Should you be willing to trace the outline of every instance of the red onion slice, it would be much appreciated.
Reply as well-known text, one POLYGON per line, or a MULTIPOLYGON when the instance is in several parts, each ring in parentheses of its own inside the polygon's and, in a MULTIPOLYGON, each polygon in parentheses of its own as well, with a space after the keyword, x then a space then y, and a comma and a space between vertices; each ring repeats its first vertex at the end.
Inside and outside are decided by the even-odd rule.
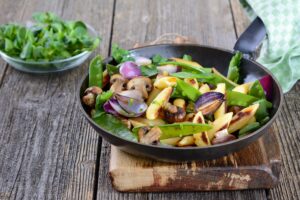
POLYGON ((259 79, 259 81, 261 84, 266 94, 267 99, 270 100, 272 97, 272 92, 273 88, 272 81, 272 77, 270 75, 266 75, 259 79))
POLYGON ((133 115, 137 117, 138 116, 142 115, 146 110, 147 109, 147 105, 143 100, 139 100, 131 97, 123 96, 118 94, 115 96, 119 104, 122 108, 123 109, 128 113, 133 115))
POLYGON ((203 115, 206 115, 214 113, 224 101, 224 94, 223 94, 219 92, 207 92, 199 97, 197 101, 195 103, 195 108, 197 111, 201 111, 203 115))
POLYGON ((123 77, 127 79, 131 79, 135 77, 143 75, 141 73, 141 72, 140 68, 133 62, 129 61, 122 63, 120 67, 120 73, 123 77))

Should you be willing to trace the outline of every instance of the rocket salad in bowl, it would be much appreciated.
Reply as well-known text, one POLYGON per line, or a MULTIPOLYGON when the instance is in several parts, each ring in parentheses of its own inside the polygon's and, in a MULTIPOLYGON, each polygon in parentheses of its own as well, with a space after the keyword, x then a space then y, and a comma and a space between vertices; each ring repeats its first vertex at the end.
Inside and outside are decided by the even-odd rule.
POLYGON ((114 45, 112 51, 113 60, 105 63, 100 56, 96 56, 91 62, 89 67, 88 86, 81 94, 81 101, 86 111, 96 124, 106 131, 113 132, 124 139, 148 145, 175 147, 206 147, 226 143, 244 137, 260 128, 269 121, 271 117, 269 111, 273 105, 269 100, 272 90, 272 78, 268 74, 260 79, 249 82, 241 83, 240 70, 240 65, 242 58, 242 54, 238 52, 231 58, 230 63, 224 63, 228 69, 227 76, 222 75, 215 67, 208 68, 193 60, 192 56, 184 54, 180 57, 165 57, 159 54, 148 57, 137 56, 126 50, 114 45))

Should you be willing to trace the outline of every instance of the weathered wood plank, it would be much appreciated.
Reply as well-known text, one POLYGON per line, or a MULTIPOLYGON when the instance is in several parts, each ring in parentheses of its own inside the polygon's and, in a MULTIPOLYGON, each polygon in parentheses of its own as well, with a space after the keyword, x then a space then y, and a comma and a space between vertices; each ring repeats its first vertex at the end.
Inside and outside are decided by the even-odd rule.
MULTIPOLYGON (((0 199, 92 199, 94 194, 95 170, 99 140, 98 136, 81 116, 75 97, 78 83, 82 76, 87 70, 87 63, 78 68, 64 73, 48 75, 32 75, 19 72, 9 67, 4 77, 0 92, 1 111, 0 122, 0 199)), ((100 0, 74 1, 64 0, 50 1, 29 0, 25 1, 1 1, 1 16, 12 16, 8 18, 0 18, 6 22, 13 18, 19 21, 27 20, 34 11, 53 11, 67 19, 81 19, 93 26, 103 38, 100 51, 103 55, 107 55, 109 45, 113 4, 113 0, 100 0)))
POLYGON ((271 128, 266 132, 264 136, 254 143, 234 154, 211 161, 203 161, 187 163, 174 163, 154 162, 153 160, 135 157, 119 150, 113 146, 111 148, 111 155, 109 172, 113 187, 119 191, 139 191, 143 192, 174 191, 197 191, 236 190, 260 188, 268 188, 273 187, 278 183, 278 179, 280 168, 280 153, 275 131, 271 128))
MULTIPOLYGON (((284 96, 284 102, 282 111, 273 125, 273 127, 278 134, 277 136, 280 143, 281 149, 281 156, 282 162, 280 184, 269 192, 269 198, 272 199, 300 199, 300 150, 299 152, 300 147, 299 140, 300 142, 298 131, 300 127, 300 109, 298 101, 300 99, 299 95, 300 81, 293 87, 293 89, 284 96)), ((245 21, 246 16, 244 14, 239 4, 238 0, 231 0, 231 3, 235 21, 237 33, 239 36, 248 25, 247 20, 245 21)))
MULTIPOLYGON (((130 48, 136 43, 142 43, 152 41, 162 34, 167 33, 178 33, 194 39, 197 43, 227 48, 232 48, 236 38, 231 15, 229 2, 220 0, 204 1, 191 0, 187 1, 180 0, 174 1, 167 0, 159 1, 158 0, 152 1, 116 1, 116 13, 114 21, 113 37, 113 41, 126 48, 130 48)), ((98 183, 98 199, 266 199, 264 190, 224 192, 178 193, 118 193, 112 187, 108 175, 108 167, 110 151, 110 147, 107 142, 103 142, 100 163, 100 169, 98 183)))

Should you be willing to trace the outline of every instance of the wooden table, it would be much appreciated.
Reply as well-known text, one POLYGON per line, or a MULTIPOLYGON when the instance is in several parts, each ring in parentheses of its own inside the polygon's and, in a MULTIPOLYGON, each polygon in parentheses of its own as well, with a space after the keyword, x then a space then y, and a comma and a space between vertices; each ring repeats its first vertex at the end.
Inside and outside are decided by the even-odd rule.
MULTIPOLYGON (((281 183, 275 188, 270 190, 263 190, 175 193, 118 193, 111 186, 108 176, 108 167, 110 151, 109 144, 101 139, 89 125, 80 113, 75 97, 78 83, 82 76, 87 70, 86 64, 78 68, 61 74, 45 75, 31 75, 17 71, 8 66, 4 61, 0 60, 0 163, 0 199, 134 199, 208 199, 287 199, 300 199, 300 139, 299 135, 300 121, 300 84, 298 83, 285 97, 283 109, 273 126, 279 133, 278 138, 280 142, 283 162, 281 179, 281 183)), ((22 22, 28 20, 34 11, 52 11, 67 19, 81 19, 95 27, 102 38, 101 47, 96 51, 106 57, 110 52, 111 44, 115 42, 126 48, 132 47, 136 42, 141 43, 151 41, 164 33, 178 33, 194 39, 197 43, 216 46, 231 49, 237 37, 249 23, 236 0, 125 0, 53 0, 49 1, 35 0, 0 0, 0 24, 13 21, 22 22)))

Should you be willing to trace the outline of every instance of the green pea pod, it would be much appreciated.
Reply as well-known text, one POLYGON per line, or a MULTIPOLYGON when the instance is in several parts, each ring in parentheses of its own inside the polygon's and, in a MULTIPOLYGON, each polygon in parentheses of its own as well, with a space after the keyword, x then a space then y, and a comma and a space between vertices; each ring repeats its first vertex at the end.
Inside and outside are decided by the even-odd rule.
POLYGON ((97 55, 99 56, 94 57, 90 63, 89 68, 89 87, 93 86, 97 86, 101 88, 102 88, 103 76, 103 65, 101 56, 97 55))
POLYGON ((186 98, 190 100, 195 101, 201 96, 201 93, 196 89, 192 86, 185 82, 180 79, 177 79, 177 83, 173 91, 172 97, 182 98, 186 99, 186 98))
POLYGON ((260 100, 259 99, 250 95, 248 95, 238 92, 227 90, 226 93, 226 101, 228 106, 241 106, 246 107, 250 105, 254 102, 258 100, 260 100))
POLYGON ((265 118, 269 116, 269 114, 268 109, 272 108, 272 103, 268 101, 265 99, 261 99, 252 103, 257 103, 259 104, 259 108, 257 110, 255 114, 256 120, 260 122, 265 119, 265 118))
POLYGON ((226 88, 228 89, 232 89, 237 86, 238 86, 238 84, 230 80, 221 74, 217 69, 213 68, 212 69, 213 73, 215 76, 215 84, 214 82, 215 86, 217 83, 224 83, 226 84, 226 88))
POLYGON ((171 65, 180 66, 180 67, 194 71, 201 72, 199 73, 204 73, 211 72, 211 68, 205 68, 197 66, 193 66, 193 65, 181 62, 173 61, 168 61, 166 62, 162 62, 158 64, 161 65, 171 65))
POLYGON ((241 52, 237 52, 232 58, 229 65, 227 76, 228 79, 236 83, 238 82, 240 76, 239 75, 239 66, 242 58, 242 54, 241 52))
POLYGON ((105 91, 101 93, 101 94, 97 96, 96 101, 96 103, 95 107, 96 111, 101 110, 103 110, 102 105, 103 107, 103 104, 111 98, 113 94, 113 92, 109 90, 110 91, 105 91))
POLYGON ((263 98, 265 99, 266 98, 263 87, 262 86, 259 80, 256 80, 252 85, 249 91, 249 95, 262 99, 260 98, 263 98))
POLYGON ((238 136, 241 137, 247 135, 247 134, 252 132, 258 129, 259 127, 260 129, 260 123, 258 122, 255 122, 251 123, 247 125, 243 128, 239 130, 239 132, 238 136))
POLYGON ((107 131, 113 134, 130 141, 137 141, 137 137, 118 119, 115 117, 109 114, 102 112, 102 114, 98 114, 97 117, 94 117, 93 120, 102 128, 106 131, 107 131))
MULTIPOLYGON (((160 129, 162 133, 160 137, 161 140, 171 138, 177 137, 181 137, 194 134, 201 132, 206 131, 212 128, 212 126, 207 124, 197 124, 189 122, 185 122, 187 123, 181 123, 167 124, 158 126, 160 129)), ((136 127, 131 131, 136 135, 137 135, 138 131, 141 127, 136 127)))

